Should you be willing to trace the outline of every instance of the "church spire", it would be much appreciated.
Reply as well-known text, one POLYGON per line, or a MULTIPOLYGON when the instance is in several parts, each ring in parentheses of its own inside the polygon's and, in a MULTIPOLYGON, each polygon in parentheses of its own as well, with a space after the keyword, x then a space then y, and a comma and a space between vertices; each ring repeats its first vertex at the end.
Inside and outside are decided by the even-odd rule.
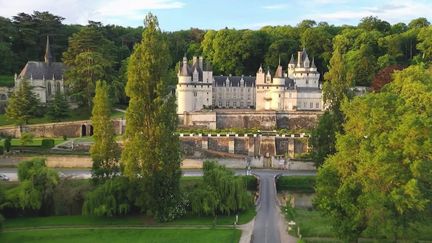
POLYGON ((49 64, 50 65, 52 61, 53 57, 52 56, 50 47, 49 36, 47 35, 46 49, 44 59, 45 59, 45 63, 49 64))

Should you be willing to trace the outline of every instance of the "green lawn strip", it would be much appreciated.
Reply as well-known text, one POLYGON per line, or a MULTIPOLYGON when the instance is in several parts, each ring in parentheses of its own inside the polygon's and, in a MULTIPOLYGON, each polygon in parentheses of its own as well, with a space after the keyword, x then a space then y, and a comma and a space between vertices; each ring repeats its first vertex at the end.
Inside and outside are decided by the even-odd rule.
POLYGON ((241 235, 241 231, 237 229, 57 229, 45 230, 37 230, 14 232, 2 232, 0 235, 0 242, 73 242, 88 243, 101 242, 143 242, 150 243, 154 242, 187 243, 204 242, 208 243, 231 242, 238 242, 241 235))
MULTIPOLYGON (((19 139, 13 138, 15 139, 11 139, 11 143, 12 147, 38 147, 41 146, 42 140, 45 139, 52 139, 50 138, 34 138, 31 143, 27 144, 24 146, 22 146, 21 140, 19 139)), ((66 141, 62 138, 51 138, 54 139, 55 146, 66 141)), ((4 140, 1 140, 0 144, 2 145, 4 144, 4 140)))
MULTIPOLYGON (((336 235, 334 231, 330 225, 330 220, 322 215, 319 211, 296 208, 295 210, 296 212, 295 222, 300 226, 300 232, 303 237, 306 238, 306 242, 312 242, 316 243, 321 242, 343 242, 336 239, 336 235)), ((412 234, 414 235, 419 239, 428 241, 432 241, 432 218, 431 218, 420 224, 411 227, 417 231, 412 234)), ((379 239, 379 242, 392 242, 390 241, 385 241, 384 236, 376 236, 372 235, 362 234, 362 238, 365 240, 370 240, 370 242, 376 242, 373 238, 379 239)), ((297 236, 296 232, 292 231, 290 234, 297 236)))
MULTIPOLYGON (((197 216, 187 215, 172 222, 162 223, 157 223, 150 217, 141 215, 118 217, 97 217, 89 216, 73 215, 71 216, 60 216, 38 217, 23 217, 6 219, 4 225, 4 229, 23 228, 27 228, 53 226, 97 226, 120 225, 152 226, 174 226, 199 225, 212 226, 214 223, 214 217, 208 216, 197 216)), ((239 224, 243 224, 252 220, 255 215, 255 209, 249 209, 244 212, 239 214, 239 224)), ((216 225, 232 225, 235 220, 235 215, 228 216, 217 216, 216 225)))

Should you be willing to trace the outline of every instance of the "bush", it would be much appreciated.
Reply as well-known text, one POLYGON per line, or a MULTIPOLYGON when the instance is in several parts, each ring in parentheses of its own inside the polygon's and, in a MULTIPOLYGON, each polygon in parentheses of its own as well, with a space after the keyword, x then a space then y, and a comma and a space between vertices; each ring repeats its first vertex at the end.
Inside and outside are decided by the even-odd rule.
POLYGON ((4 153, 4 148, 1 144, 0 146, 0 155, 3 155, 4 153))
POLYGON ((22 133, 21 137, 20 141, 21 139, 21 145, 24 146, 25 146, 32 143, 33 141, 34 135, 30 133, 24 132, 26 133, 22 133))
POLYGON ((6 137, 4 143, 4 147, 6 151, 6 152, 10 152, 11 146, 11 137, 7 136, 9 137, 6 137))
POLYGON ((316 177, 314 176, 281 176, 277 178, 276 182, 276 186, 278 191, 288 190, 290 191, 309 192, 313 192, 315 191, 314 186, 315 188, 316 177))
POLYGON ((68 140, 67 139, 67 136, 65 135, 62 136, 64 141, 68 140))
POLYGON ((251 175, 247 176, 242 176, 243 181, 244 180, 248 191, 257 191, 258 189, 258 182, 256 177, 251 175))
POLYGON ((54 139, 43 139, 41 145, 41 147, 47 149, 51 148, 55 146, 55 142, 54 139))

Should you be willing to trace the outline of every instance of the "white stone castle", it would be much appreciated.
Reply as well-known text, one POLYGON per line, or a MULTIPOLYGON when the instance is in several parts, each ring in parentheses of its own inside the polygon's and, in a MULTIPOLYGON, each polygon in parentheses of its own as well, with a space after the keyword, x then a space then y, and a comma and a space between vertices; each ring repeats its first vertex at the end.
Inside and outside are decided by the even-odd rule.
POLYGON ((181 114, 215 108, 236 109, 255 109, 258 111, 268 110, 279 111, 319 111, 323 110, 323 105, 321 85, 319 81, 320 75, 314 63, 314 59, 310 60, 305 50, 299 51, 296 63, 292 55, 286 73, 279 62, 279 64, 273 76, 268 69, 265 73, 262 67, 259 68, 256 77, 238 76, 214 76, 209 65, 203 66, 203 57, 193 57, 192 65, 189 65, 186 57, 183 58, 178 74, 178 82, 176 91, 178 108, 177 113, 181 114))

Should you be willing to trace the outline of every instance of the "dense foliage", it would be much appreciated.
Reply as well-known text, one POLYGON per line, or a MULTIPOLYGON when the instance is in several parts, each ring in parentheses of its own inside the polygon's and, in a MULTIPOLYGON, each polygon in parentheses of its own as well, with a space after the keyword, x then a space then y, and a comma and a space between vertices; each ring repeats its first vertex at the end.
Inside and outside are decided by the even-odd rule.
POLYGON ((431 216, 432 184, 430 173, 431 169, 432 133, 432 110, 430 104, 432 100, 432 69, 421 65, 416 65, 395 73, 393 82, 385 86, 380 93, 373 93, 360 97, 354 98, 352 102, 345 102, 342 106, 342 110, 346 118, 344 125, 344 134, 337 135, 336 148, 336 153, 328 157, 318 174, 316 190, 317 194, 315 202, 319 209, 331 218, 332 224, 339 237, 350 240, 356 240, 362 232, 368 232, 374 235, 384 235, 388 238, 393 240, 417 237, 411 234, 416 228, 416 223, 421 223, 424 218, 431 216))
POLYGON ((276 180, 276 187, 278 191, 282 191, 286 190, 290 191, 307 192, 314 192, 314 189, 316 181, 316 177, 314 176, 278 176, 276 180))

